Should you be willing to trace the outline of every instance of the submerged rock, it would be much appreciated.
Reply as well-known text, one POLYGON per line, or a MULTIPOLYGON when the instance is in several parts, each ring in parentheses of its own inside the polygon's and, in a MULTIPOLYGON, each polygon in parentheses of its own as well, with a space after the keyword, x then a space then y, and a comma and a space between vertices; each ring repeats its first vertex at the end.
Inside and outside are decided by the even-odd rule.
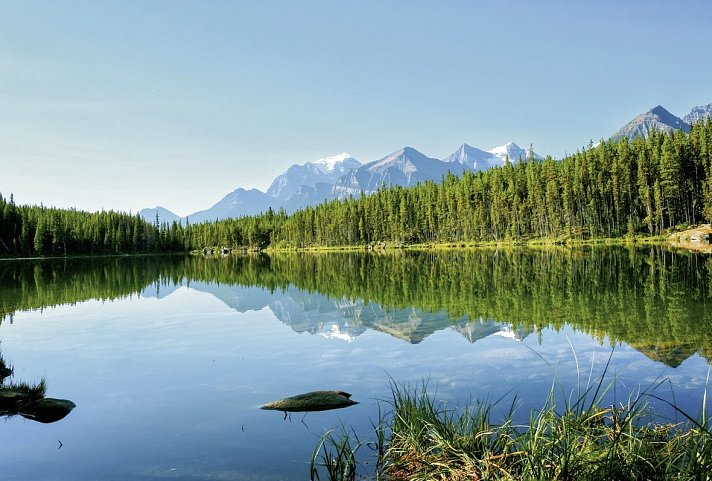
POLYGON ((32 403, 20 413, 24 417, 42 423, 52 423, 60 420, 67 416, 76 406, 72 401, 61 399, 47 398, 43 398, 32 403))
POLYGON ((270 402, 261 406, 260 409, 271 410, 275 410, 287 412, 303 412, 320 411, 344 408, 358 403, 350 399, 351 394, 341 391, 314 391, 270 402))

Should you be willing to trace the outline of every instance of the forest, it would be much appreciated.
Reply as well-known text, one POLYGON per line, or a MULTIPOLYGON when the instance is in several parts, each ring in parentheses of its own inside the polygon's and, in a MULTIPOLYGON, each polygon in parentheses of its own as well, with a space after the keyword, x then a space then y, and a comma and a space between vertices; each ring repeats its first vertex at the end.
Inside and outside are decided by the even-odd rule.
POLYGON ((468 172, 459 177, 450 174, 439 183, 428 182, 409 188, 395 187, 383 189, 372 195, 331 201, 287 215, 270 210, 262 215, 189 226, 186 233, 189 248, 224 245, 228 246, 297 248, 365 245, 384 242, 400 244, 428 243, 521 241, 533 239, 585 239, 611 237, 660 235, 669 230, 712 220, 712 124, 708 121, 695 124, 689 134, 678 132, 667 134, 655 132, 647 139, 637 138, 633 141, 603 142, 557 161, 549 157, 542 161, 507 162, 501 167, 475 173, 468 172))
POLYGON ((146 222, 138 214, 134 215, 112 211, 104 211, 92 213, 70 209, 63 209, 40 206, 17 206, 12 196, 6 200, 0 193, 0 256, 57 256, 80 255, 143 254, 185 251, 185 243, 182 226, 177 223, 173 225, 146 222))
POLYGON ((542 161, 507 162, 501 167, 475 173, 467 172, 460 177, 450 174, 437 183, 429 181, 410 188, 397 187, 383 188, 374 194, 330 201, 290 214, 270 209, 264 214, 197 224, 147 222, 139 216, 111 211, 94 213, 37 206, 16 206, 13 199, 0 197, 0 255, 23 256, 181 252, 219 246, 256 249, 361 246, 382 242, 398 244, 583 239, 663 234, 669 230, 712 220, 712 121, 694 124, 690 133, 676 132, 669 134, 654 132, 646 139, 603 141, 559 160, 549 157, 542 161))

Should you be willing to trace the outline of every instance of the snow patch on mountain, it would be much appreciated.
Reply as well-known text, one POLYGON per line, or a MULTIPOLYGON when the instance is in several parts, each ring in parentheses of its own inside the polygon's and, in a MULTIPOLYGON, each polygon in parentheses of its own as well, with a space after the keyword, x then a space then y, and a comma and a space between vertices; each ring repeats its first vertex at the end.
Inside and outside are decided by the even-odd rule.
MULTIPOLYGON (((491 168, 504 165, 507 158, 510 162, 515 163, 522 159, 528 158, 531 154, 526 150, 521 148, 513 142, 501 146, 495 147, 486 151, 464 144, 456 151, 444 160, 446 162, 462 164, 471 170, 476 171, 487 170, 491 168)), ((543 159, 539 154, 532 153, 534 159, 543 159)))
POLYGON ((321 171, 327 174, 340 173, 344 173, 350 169, 361 165, 360 162, 347 153, 342 153, 340 154, 324 158, 311 162, 310 163, 317 167, 321 171))
MULTIPOLYGON (((515 163, 521 160, 526 160, 530 157, 530 152, 520 147, 512 141, 504 145, 492 148, 487 151, 499 159, 504 163, 507 158, 510 162, 515 163)), ((541 156, 533 152, 531 154, 535 160, 542 160, 541 156)))

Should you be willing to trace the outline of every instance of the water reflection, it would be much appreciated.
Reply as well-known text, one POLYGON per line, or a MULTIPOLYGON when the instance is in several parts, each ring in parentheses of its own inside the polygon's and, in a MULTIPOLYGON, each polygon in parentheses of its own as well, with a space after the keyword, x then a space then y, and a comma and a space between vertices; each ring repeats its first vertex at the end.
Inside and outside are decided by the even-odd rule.
POLYGON ((23 382, 6 382, 14 373, 14 369, 9 366, 0 353, 0 416, 7 418, 18 415, 31 420, 46 424, 53 423, 66 417, 76 406, 72 401, 45 397, 46 388, 44 380, 34 386, 23 382))
MULTIPOLYGON (((64 421, 45 427, 15 416, 3 425, 3 480, 53 479, 65 481, 104 479, 109 471, 115 479, 239 479, 304 480, 313 447, 326 430, 343 424, 368 442, 379 410, 378 400, 389 399, 389 380, 411 384, 430 378, 440 400, 450 406, 510 396, 500 407, 505 412, 513 395, 524 402, 517 414, 526 422, 529 408, 540 408, 555 382, 561 400, 607 368, 616 381, 607 402, 616 402, 633 390, 668 380, 657 394, 675 398, 681 408, 696 414, 706 387, 707 361, 695 354, 672 370, 640 354, 676 365, 692 352, 709 353, 709 257, 676 253, 655 247, 640 249, 541 249, 255 256, 216 258, 164 257, 48 260, 36 262, 0 261, 0 334, 3 350, 19 367, 14 376, 26 382, 47 376, 51 388, 66 388, 79 407, 64 421), (267 401, 325 389, 350 392, 359 405, 309 414, 307 423, 284 421, 282 413, 258 410, 267 401), (612 344, 617 344, 611 365, 607 366, 612 344)), ((655 410, 674 422, 676 413, 660 403, 655 410)))
POLYGON ((520 339, 549 326, 557 330, 569 325, 603 341, 628 343, 652 359, 674 367, 697 352, 708 359, 712 351, 712 319, 708 306, 712 288, 709 278, 712 258, 704 255, 672 251, 658 245, 636 249, 618 247, 562 249, 467 250, 435 252, 407 251, 384 254, 362 253, 259 255, 210 259, 195 257, 156 257, 0 263, 0 317, 11 323, 15 312, 92 299, 113 299, 137 295, 164 297, 180 286, 207 292, 239 312, 269 308, 277 318, 295 331, 350 341, 372 329, 412 343, 419 343, 438 330, 451 328, 472 342, 494 334, 520 339))

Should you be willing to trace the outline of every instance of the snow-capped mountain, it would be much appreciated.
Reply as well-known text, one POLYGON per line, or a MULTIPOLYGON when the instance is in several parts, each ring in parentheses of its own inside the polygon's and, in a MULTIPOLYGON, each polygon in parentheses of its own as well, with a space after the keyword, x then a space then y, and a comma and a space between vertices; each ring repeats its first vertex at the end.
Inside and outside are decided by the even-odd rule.
POLYGON ((295 194, 304 186, 313 187, 319 183, 327 183, 331 182, 331 176, 323 172, 315 165, 311 163, 307 163, 303 165, 293 165, 286 171, 274 179, 266 193, 267 195, 276 199, 286 200, 295 194))
POLYGON ((682 119, 684 122, 690 125, 700 121, 704 121, 708 118, 712 118, 712 103, 702 106, 697 106, 692 108, 691 112, 684 116, 682 119))
POLYGON ((444 162, 457 163, 462 164, 474 171, 485 170, 493 166, 492 163, 493 155, 489 152, 476 148, 464 143, 452 154, 443 160, 444 162))
MULTIPOLYGON (((446 162, 463 164, 471 170, 475 171, 486 170, 494 167, 503 166, 507 160, 513 163, 528 158, 529 152, 512 142, 496 147, 486 151, 464 144, 456 151, 444 160, 446 162)), ((532 152, 534 159, 543 159, 540 155, 532 152)))
POLYGON ((337 178, 345 174, 352 169, 359 167, 362 165, 359 161, 347 153, 342 153, 337 155, 320 159, 311 163, 324 173, 336 178, 337 178))
MULTIPOLYGON (((238 188, 208 209, 188 215, 186 219, 192 223, 259 214, 270 208, 276 211, 283 207, 287 213, 329 200, 372 193, 383 187, 399 186, 406 187, 430 180, 438 183, 448 172, 459 175, 468 170, 477 171, 503 165, 507 157, 513 163, 529 154, 512 142, 486 151, 464 144, 454 153, 443 160, 429 157, 411 147, 405 147, 387 156, 364 165, 348 154, 344 153, 299 165, 295 164, 274 179, 266 193, 255 189, 238 188)), ((160 222, 187 221, 164 209, 159 211, 160 222)), ((156 209, 142 209, 141 214, 149 223, 155 220, 156 209)), ((535 158, 540 159, 539 155, 534 154, 535 158)))
POLYGON ((351 195, 358 195, 362 192, 369 194, 377 191, 382 186, 411 186, 427 180, 439 180, 450 171, 454 173, 461 173, 466 167, 461 165, 453 169, 453 164, 436 159, 428 157, 411 147, 405 147, 381 159, 374 161, 352 170, 338 181, 334 187, 333 192, 340 197, 351 195))
MULTIPOLYGON (((518 146, 517 144, 511 142, 501 146, 493 148, 487 151, 502 162, 498 165, 503 165, 507 159, 514 164, 519 161, 528 159, 530 155, 529 151, 518 146)), ((541 160, 544 158, 532 151, 531 154, 535 160, 541 160)))
POLYGON ((266 192, 268 196, 285 201, 299 192, 303 186, 315 188, 319 184, 324 183, 333 184, 343 175, 352 169, 361 166, 360 162, 346 153, 321 159, 314 162, 308 162, 302 165, 293 165, 286 171, 275 179, 266 192))
POLYGON ((660 105, 658 105, 649 111, 636 117, 612 135, 609 139, 614 141, 626 138, 631 141, 635 138, 640 136, 647 138, 653 130, 664 132, 670 132, 678 130, 689 132, 691 126, 678 117, 672 114, 660 105))

